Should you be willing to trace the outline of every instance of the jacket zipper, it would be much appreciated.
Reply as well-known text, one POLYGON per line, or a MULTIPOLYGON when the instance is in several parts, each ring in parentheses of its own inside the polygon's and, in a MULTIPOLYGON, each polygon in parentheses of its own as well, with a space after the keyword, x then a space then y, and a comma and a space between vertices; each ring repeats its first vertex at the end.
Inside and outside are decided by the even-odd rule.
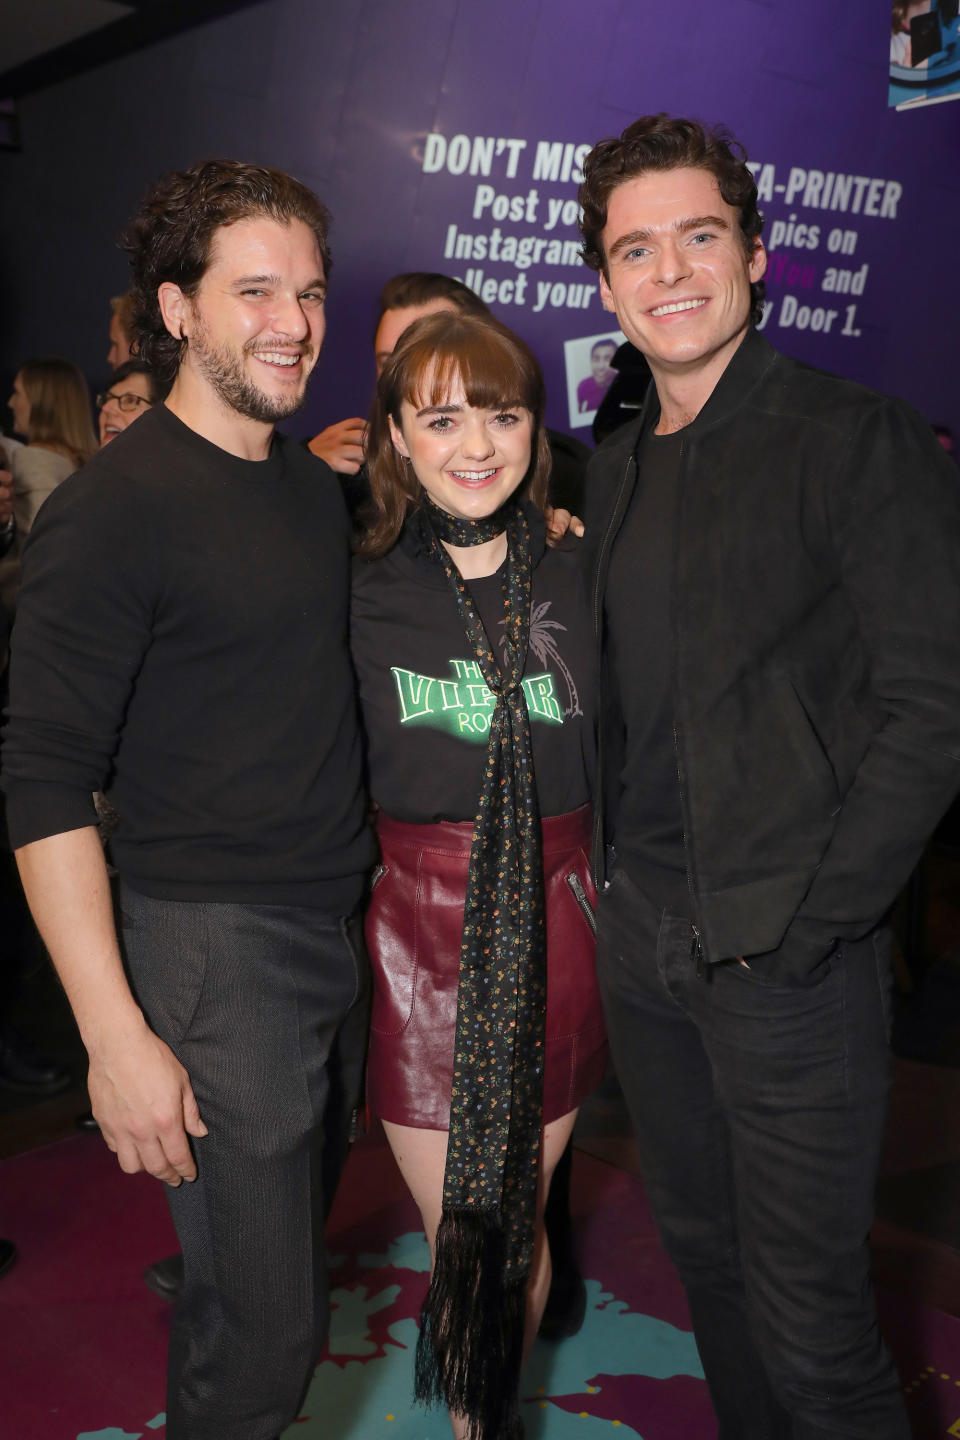
MULTIPOLYGON (((691 913, 695 918, 697 910, 693 873, 693 859, 688 837, 688 828, 686 814, 686 795, 679 722, 679 688, 678 671, 679 625, 678 615, 680 538, 683 514, 686 443, 682 441, 680 451, 679 488, 673 550, 672 604, 671 625, 674 642, 674 714, 673 737, 680 803, 681 825, 687 885, 691 903, 691 913)), ((694 961, 697 978, 703 980, 709 978, 705 966, 705 955, 699 928, 694 918, 691 922, 692 935, 689 958, 694 961)))
MULTIPOLYGON (((696 914, 696 904, 691 873, 691 863, 686 824, 684 817, 684 792, 678 729, 675 722, 673 729, 674 748, 681 807, 681 831, 686 861, 685 867, 688 891, 690 896, 692 913, 696 914)), ((699 928, 695 922, 691 920, 692 937, 690 951, 690 958, 695 961, 696 974, 699 979, 705 979, 704 962, 704 953, 699 928)))
POLYGON ((610 552, 632 492, 630 481, 631 467, 635 468, 635 453, 631 452, 627 460, 614 505, 598 554, 593 599, 593 614, 598 671, 601 678, 601 722, 597 728, 597 755, 596 774, 599 781, 594 816, 594 831, 591 860, 594 882, 598 891, 603 889, 606 878, 606 862, 604 838, 602 685, 603 666, 602 643, 603 621, 602 612, 604 591, 610 552))

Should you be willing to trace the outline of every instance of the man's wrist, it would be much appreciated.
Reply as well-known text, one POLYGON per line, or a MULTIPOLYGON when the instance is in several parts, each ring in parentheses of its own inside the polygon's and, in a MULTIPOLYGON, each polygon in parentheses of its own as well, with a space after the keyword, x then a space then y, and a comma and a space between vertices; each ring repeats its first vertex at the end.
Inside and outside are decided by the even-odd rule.
POLYGON ((125 1050, 142 1042, 150 1032, 144 1016, 132 995, 123 996, 112 1006, 105 1004, 97 1009, 88 1017, 77 1016, 78 1026, 91 1064, 97 1063, 120 1051, 125 1050))

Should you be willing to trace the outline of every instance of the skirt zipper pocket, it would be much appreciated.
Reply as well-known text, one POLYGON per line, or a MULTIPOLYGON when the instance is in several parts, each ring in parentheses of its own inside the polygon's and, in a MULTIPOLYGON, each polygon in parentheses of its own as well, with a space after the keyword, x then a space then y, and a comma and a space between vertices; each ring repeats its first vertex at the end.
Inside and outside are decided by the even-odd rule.
POLYGON ((566 878, 566 882, 574 897, 593 935, 596 936, 597 930, 597 925, 595 913, 579 876, 576 872, 571 872, 566 878))

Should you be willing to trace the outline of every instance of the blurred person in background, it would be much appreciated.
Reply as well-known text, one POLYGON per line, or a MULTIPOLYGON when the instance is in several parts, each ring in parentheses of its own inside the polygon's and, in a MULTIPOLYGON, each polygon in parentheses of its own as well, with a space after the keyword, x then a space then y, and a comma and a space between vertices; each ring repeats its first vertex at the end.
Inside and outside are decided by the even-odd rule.
MULTIPOLYGON (((383 285, 378 298, 378 317, 373 339, 376 370, 378 377, 403 333, 415 320, 443 311, 477 315, 489 315, 487 307, 472 290, 461 282, 436 272, 405 272, 392 277, 383 285)), ((364 463, 366 420, 356 415, 327 427, 310 441, 309 450, 342 476, 357 475, 364 463)), ((365 474, 359 494, 361 498, 370 494, 365 474)), ((345 486, 349 505, 352 493, 349 486, 345 486)))
POLYGON ((15 531, 13 516, 13 478, 9 468, 9 453, 12 448, 18 448, 17 442, 10 442, 5 436, 0 436, 0 559, 6 552, 12 543, 15 531))
POLYGON ((14 450, 10 458, 14 495, 14 515, 18 540, 29 532, 40 505, 59 483, 89 460, 98 447, 92 424, 89 391, 83 374, 73 362, 57 357, 27 359, 16 375, 8 405, 13 417, 13 429, 26 443, 14 450))
POLYGON ((115 369, 133 358, 132 344, 133 326, 133 300, 132 293, 128 291, 122 295, 113 297, 110 302, 111 316, 109 327, 109 346, 107 356, 107 362, 111 369, 115 369))
POLYGON ((143 361, 132 359, 118 366, 110 378, 106 390, 97 396, 99 439, 102 448, 164 397, 164 390, 154 369, 143 361))

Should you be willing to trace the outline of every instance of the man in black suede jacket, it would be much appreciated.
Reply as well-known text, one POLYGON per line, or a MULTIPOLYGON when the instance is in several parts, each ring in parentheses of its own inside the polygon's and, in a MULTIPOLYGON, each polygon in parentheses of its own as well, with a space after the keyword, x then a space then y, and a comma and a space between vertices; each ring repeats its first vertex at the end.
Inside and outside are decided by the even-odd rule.
POLYGON ((682 1276, 723 1440, 850 1436, 905 1440, 909 1433, 897 1377, 876 1328, 866 1251, 888 1088, 889 909, 960 780, 960 518, 955 474, 923 420, 906 406, 778 355, 756 331, 766 262, 755 186, 738 147, 723 133, 661 115, 640 120, 590 152, 581 193, 585 261, 599 272, 602 301, 649 363, 654 378, 642 416, 605 444, 590 464, 585 519, 602 674, 601 789, 595 859, 600 900, 598 962, 615 1062, 635 1122, 643 1171, 664 1241, 682 1276))

